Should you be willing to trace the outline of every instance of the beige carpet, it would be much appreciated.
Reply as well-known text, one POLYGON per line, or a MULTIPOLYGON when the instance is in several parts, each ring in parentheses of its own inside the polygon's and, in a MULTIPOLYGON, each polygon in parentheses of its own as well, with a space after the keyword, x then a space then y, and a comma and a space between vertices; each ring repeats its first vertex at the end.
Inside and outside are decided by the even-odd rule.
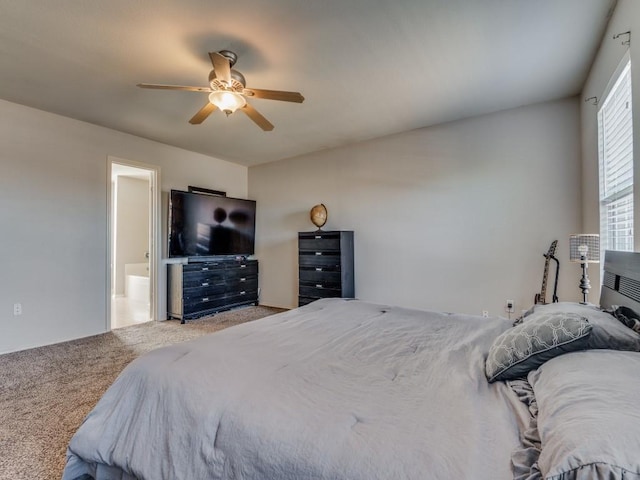
POLYGON ((60 479, 64 468, 66 447, 70 439, 88 413, 125 366, 139 355, 159 347, 184 341, 234 325, 280 312, 282 309, 258 306, 221 313, 213 317, 192 321, 182 325, 177 321, 153 322, 122 328, 111 332, 82 339, 4 355, 0 355, 0 479, 60 479))

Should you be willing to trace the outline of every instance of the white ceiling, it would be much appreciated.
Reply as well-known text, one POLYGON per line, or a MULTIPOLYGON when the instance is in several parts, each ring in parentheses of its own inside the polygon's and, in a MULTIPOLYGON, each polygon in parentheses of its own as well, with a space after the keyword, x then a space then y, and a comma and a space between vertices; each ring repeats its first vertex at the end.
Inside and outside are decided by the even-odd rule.
POLYGON ((233 0, 111 0, 107 1, 47 0, 0 0, 0 98, 246 165, 254 165, 381 136, 532 103, 579 94, 616 0, 233 0), (272 132, 263 132, 239 111, 227 118, 217 110, 202 125, 194 126, 187 122, 207 101, 206 93, 137 89, 139 82, 206 86, 211 64, 206 52, 230 49, 240 56, 235 68, 245 75, 248 87, 300 91, 307 99, 301 104, 255 99, 250 102, 276 126, 272 132))

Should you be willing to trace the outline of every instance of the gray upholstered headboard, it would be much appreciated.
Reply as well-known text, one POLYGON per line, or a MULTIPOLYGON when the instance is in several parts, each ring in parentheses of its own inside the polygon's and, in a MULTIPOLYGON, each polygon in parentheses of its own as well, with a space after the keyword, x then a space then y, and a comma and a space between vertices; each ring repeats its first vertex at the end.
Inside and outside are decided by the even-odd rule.
POLYGON ((609 308, 613 305, 622 305, 631 308, 637 312, 640 312, 640 252, 633 252, 605 251, 604 273, 600 299, 600 306, 603 308, 609 308))

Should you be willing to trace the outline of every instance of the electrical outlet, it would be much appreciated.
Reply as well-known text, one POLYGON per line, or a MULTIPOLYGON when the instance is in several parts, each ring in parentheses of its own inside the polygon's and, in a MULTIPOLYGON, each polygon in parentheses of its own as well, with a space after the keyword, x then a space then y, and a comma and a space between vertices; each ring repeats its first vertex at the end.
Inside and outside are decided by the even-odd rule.
POLYGON ((509 313, 514 313, 515 311, 514 301, 512 300, 506 300, 505 307, 505 311, 509 313))
POLYGON ((18 316, 22 315, 22 307, 21 303, 15 303, 14 306, 14 316, 18 316))
POLYGON ((487 310, 483 310, 482 313, 482 317, 488 318, 489 316, 489 311, 487 310))

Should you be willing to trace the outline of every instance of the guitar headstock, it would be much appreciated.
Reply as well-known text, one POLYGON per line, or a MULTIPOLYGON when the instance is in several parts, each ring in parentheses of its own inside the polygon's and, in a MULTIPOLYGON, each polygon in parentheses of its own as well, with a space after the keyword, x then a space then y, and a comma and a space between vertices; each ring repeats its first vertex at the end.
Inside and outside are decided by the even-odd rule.
POLYGON ((557 247, 558 240, 554 240, 551 244, 549 249, 547 253, 543 255, 547 258, 550 258, 555 256, 555 252, 557 247))

